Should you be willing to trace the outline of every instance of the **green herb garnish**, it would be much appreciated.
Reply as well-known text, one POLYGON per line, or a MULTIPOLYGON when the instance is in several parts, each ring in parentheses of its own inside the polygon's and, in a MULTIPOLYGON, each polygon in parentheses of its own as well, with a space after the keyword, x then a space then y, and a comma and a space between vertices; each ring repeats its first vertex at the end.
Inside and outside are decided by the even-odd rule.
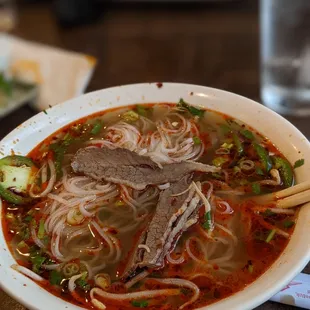
POLYGON ((201 117, 203 116, 205 111, 203 110, 192 106, 187 103, 181 98, 178 103, 178 106, 187 110, 193 115, 196 116, 201 117))
POLYGON ((136 112, 140 115, 142 116, 146 116, 147 110, 144 106, 141 105, 137 105, 135 108, 136 112))
POLYGON ((97 120, 94 125, 91 131, 91 134, 95 135, 99 134, 99 133, 101 130, 103 126, 103 123, 101 121, 97 120))
POLYGON ((125 112, 124 112, 121 117, 125 122, 136 122, 139 118, 139 114, 138 114, 132 110, 130 110, 125 112))
POLYGON ((276 156, 272 158, 276 169, 278 169, 282 178, 283 182, 286 187, 288 187, 292 186, 294 177, 292 168, 289 162, 285 159, 281 157, 276 156))
POLYGON ((225 135, 231 132, 232 131, 230 127, 226 124, 221 124, 220 127, 224 135, 225 135))
POLYGON ((146 300, 142 300, 138 301, 139 300, 134 300, 131 302, 132 306, 140 308, 146 308, 148 306, 148 302, 146 300))
POLYGON ((40 219, 38 233, 38 238, 41 239, 44 237, 45 231, 44 224, 44 220, 42 219, 40 219))
POLYGON ((242 154, 244 150, 243 145, 240 139, 236 133, 234 133, 233 136, 234 145, 235 145, 237 153, 240 155, 242 154))
POLYGON ((52 270, 50 273, 49 278, 50 284, 53 285, 60 285, 62 281, 63 278, 60 272, 56 271, 57 270, 52 270))
POLYGON ((212 227, 212 222, 211 215, 211 211, 209 211, 204 214, 204 219, 203 228, 207 230, 208 232, 212 227))
POLYGON ((284 220, 283 226, 288 229, 289 228, 293 227, 295 224, 295 222, 290 220, 286 220, 285 222, 284 220))
POLYGON ((261 188, 259 183, 252 183, 252 191, 254 194, 258 194, 257 195, 261 193, 261 188))
POLYGON ((201 139, 197 136, 195 136, 192 138, 195 145, 200 145, 201 143, 201 139))
POLYGON ((265 170, 265 171, 269 172, 272 167, 272 162, 270 157, 267 151, 264 147, 259 144, 255 143, 253 143, 254 150, 255 150, 257 154, 260 159, 261 163, 262 163, 265 170))
POLYGON ((304 159, 300 159, 296 161, 294 165, 294 169, 295 169, 302 166, 303 164, 304 166, 304 162, 305 160, 304 159))
POLYGON ((27 215, 24 219, 25 222, 32 222, 30 221, 34 218, 30 215, 27 215))
POLYGON ((262 175, 263 177, 264 173, 263 170, 259 167, 257 167, 256 166, 255 171, 257 175, 262 175))
POLYGON ((275 215, 276 214, 269 209, 267 209, 263 212, 263 216, 265 216, 266 217, 275 215))
POLYGON ((32 266, 32 270, 36 273, 40 273, 40 271, 42 264, 46 261, 46 257, 45 257, 38 255, 33 257, 32 256, 31 261, 33 265, 32 266))

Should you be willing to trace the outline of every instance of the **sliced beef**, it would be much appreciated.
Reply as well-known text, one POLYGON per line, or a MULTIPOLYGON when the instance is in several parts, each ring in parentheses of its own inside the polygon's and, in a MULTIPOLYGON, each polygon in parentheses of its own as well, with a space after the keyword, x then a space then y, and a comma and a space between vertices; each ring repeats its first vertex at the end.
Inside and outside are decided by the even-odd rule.
POLYGON ((178 182, 174 183, 167 189, 161 192, 155 213, 146 231, 142 235, 139 242, 147 247, 139 248, 138 243, 132 260, 128 263, 127 270, 124 279, 130 277, 145 268, 157 268, 163 266, 165 256, 172 251, 175 245, 183 232, 198 221, 198 210, 200 206, 200 199, 193 189, 186 191, 189 187, 192 180, 192 175, 187 175, 178 182), (182 193, 184 194, 178 195, 176 195, 182 193))
POLYGON ((215 167, 195 162, 183 162, 166 165, 161 168, 148 157, 139 155, 136 153, 123 148, 109 149, 105 148, 90 148, 80 149, 76 154, 71 164, 73 170, 77 173, 82 173, 97 180, 103 180, 119 184, 124 184, 138 190, 142 190, 148 185, 155 185, 176 182, 186 175, 194 171, 205 172, 217 172, 219 169, 215 167))

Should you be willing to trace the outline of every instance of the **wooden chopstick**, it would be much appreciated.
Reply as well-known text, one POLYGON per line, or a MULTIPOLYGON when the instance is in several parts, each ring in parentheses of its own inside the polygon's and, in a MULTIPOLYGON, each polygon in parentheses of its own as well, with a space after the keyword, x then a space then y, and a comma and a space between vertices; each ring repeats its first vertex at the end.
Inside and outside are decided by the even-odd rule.
POLYGON ((294 195, 289 196, 285 198, 277 200, 276 202, 276 206, 280 208, 292 208, 308 202, 310 202, 310 189, 307 190, 303 191, 302 191, 294 195))
POLYGON ((276 192, 269 194, 253 197, 253 201, 254 201, 260 204, 266 204, 270 203, 275 202, 277 207, 282 208, 291 208, 310 201, 310 181, 306 181, 286 189, 276 192))

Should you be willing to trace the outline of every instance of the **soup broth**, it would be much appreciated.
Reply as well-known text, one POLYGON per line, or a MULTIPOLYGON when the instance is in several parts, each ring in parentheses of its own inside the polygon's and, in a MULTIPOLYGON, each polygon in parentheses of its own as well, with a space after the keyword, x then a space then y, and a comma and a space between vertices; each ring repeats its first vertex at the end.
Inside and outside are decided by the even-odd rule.
POLYGON ((193 309, 214 303, 241 290, 265 272, 284 250, 294 229, 298 210, 279 209, 272 205, 258 205, 252 197, 292 186, 294 182, 293 167, 270 141, 245 124, 226 115, 192 106, 181 100, 178 104, 164 103, 133 106, 105 111, 74 122, 46 139, 25 157, 16 158, 12 156, 0 165, 3 206, 3 227, 8 245, 17 262, 15 268, 57 296, 89 309, 193 309), (118 168, 123 173, 134 160, 142 160, 152 164, 140 164, 136 170, 156 172, 150 182, 145 172, 145 187, 140 189, 130 175, 118 179, 118 168), (105 176, 106 166, 118 156, 120 147, 125 155, 114 167, 115 175, 105 176), (96 167, 92 173, 87 161, 82 168, 80 156, 85 153, 96 167), (107 160, 101 151, 112 156, 110 162, 98 163, 95 155, 107 160), (165 183, 157 184, 156 178, 162 180, 165 169, 170 169, 165 183), (172 188, 184 179, 187 185, 178 191, 172 188), (153 232, 157 220, 165 230, 153 232), (181 207, 175 212, 168 211, 180 202, 181 207), (184 224, 178 217, 184 217, 189 212, 184 224), (146 256, 153 258, 147 262, 146 256))

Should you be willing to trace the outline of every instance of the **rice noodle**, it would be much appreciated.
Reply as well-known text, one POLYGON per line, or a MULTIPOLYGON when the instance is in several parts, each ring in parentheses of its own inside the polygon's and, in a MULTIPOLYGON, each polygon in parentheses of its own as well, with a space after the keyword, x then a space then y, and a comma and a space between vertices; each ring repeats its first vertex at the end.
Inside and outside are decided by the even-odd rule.
POLYGON ((184 287, 189 289, 192 290, 193 294, 192 298, 181 306, 180 305, 179 309, 182 309, 189 305, 193 303, 198 299, 200 292, 200 291, 197 285, 190 281, 182 279, 174 278, 169 278, 165 279, 155 279, 153 280, 162 284, 170 285, 174 285, 180 287, 184 287))
POLYGON ((166 256, 167 261, 171 264, 182 264, 185 260, 184 256, 182 253, 178 259, 175 259, 171 257, 171 253, 168 253, 166 256))
POLYGON ((129 281, 126 283, 125 284, 125 288, 128 289, 132 287, 133 285, 147 277, 150 273, 150 271, 146 270, 142 272, 137 275, 129 281))
POLYGON ((91 299, 94 299, 94 296, 97 295, 105 299, 112 300, 124 301, 125 300, 144 299, 148 299, 153 298, 158 296, 162 296, 165 297, 179 295, 181 290, 177 289, 170 289, 148 290, 144 291, 129 293, 118 294, 114 293, 110 293, 98 288, 94 288, 90 291, 90 295, 91 299))
POLYGON ((72 276, 69 281, 68 286, 68 288, 71 293, 75 290, 76 286, 75 281, 83 277, 83 274, 77 274, 79 275, 72 276))
POLYGON ((27 268, 20 265, 15 264, 10 267, 15 270, 32 279, 33 280, 41 282, 46 280, 37 274, 27 268))
MULTIPOLYGON (((31 186, 29 191, 29 195, 34 198, 44 197, 49 193, 51 192, 55 184, 56 180, 56 172, 55 165, 51 159, 49 159, 47 163, 48 163, 49 168, 50 172, 50 177, 49 181, 45 190, 39 194, 34 194, 33 192, 34 186, 34 182, 31 186)), ((46 165, 45 163, 39 171, 37 175, 39 174, 45 169, 46 165)), ((45 179, 45 174, 44 177, 45 179)))

